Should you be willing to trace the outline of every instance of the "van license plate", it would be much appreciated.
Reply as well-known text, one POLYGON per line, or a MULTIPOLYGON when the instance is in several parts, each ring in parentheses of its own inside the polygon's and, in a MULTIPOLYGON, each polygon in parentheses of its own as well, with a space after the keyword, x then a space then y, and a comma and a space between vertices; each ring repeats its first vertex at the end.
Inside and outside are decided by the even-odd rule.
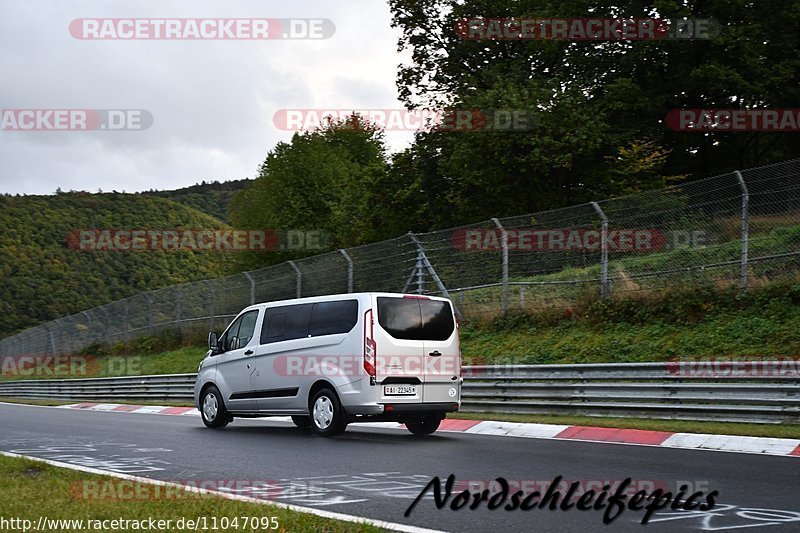
POLYGON ((384 395, 416 395, 416 385, 385 385, 384 388, 384 395))

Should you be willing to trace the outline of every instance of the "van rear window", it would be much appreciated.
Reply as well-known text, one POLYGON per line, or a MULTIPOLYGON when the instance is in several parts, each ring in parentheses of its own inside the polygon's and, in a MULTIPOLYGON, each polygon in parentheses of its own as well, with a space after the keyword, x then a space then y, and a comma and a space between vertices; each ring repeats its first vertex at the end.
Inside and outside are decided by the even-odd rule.
POLYGON ((448 339, 453 333, 455 326, 450 303, 445 301, 404 298, 378 297, 378 322, 393 338, 408 340, 422 340, 443 341, 448 339))

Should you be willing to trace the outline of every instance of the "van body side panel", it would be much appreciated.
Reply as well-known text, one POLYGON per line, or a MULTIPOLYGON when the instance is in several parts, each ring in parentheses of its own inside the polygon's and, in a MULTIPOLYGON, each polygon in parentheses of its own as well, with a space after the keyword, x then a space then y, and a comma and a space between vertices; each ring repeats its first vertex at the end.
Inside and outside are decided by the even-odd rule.
POLYGON ((307 415, 312 387, 324 383, 335 390, 346 413, 362 421, 391 419, 398 420, 422 416, 438 415, 457 410, 460 403, 461 376, 458 331, 451 303, 444 298, 386 293, 358 293, 305 298, 261 304, 244 309, 232 323, 228 330, 236 329, 235 322, 241 318, 242 327, 235 331, 253 333, 244 346, 238 347, 232 344, 215 355, 208 354, 201 367, 195 386, 195 400, 199 407, 199 392, 206 383, 214 383, 221 391, 227 408, 232 414, 242 416, 307 415), (375 377, 371 378, 364 366, 365 336, 375 342, 375 377), (257 323, 253 332, 253 314, 258 311, 257 323))

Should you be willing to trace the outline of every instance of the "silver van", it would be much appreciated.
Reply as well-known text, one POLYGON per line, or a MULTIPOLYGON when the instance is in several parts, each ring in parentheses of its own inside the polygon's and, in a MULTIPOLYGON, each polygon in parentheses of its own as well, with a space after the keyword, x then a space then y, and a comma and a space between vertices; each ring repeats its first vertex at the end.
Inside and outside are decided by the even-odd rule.
POLYGON ((307 428, 322 436, 331 436, 341 433, 350 422, 401 421, 415 435, 433 434, 447 413, 459 410, 462 378, 458 327, 450 301, 445 298, 387 293, 358 293, 307 298, 258 304, 244 309, 221 335, 209 333, 209 350, 199 369, 194 391, 195 406, 200 410, 204 424, 212 429, 224 427, 236 417, 290 416, 297 426, 307 428))

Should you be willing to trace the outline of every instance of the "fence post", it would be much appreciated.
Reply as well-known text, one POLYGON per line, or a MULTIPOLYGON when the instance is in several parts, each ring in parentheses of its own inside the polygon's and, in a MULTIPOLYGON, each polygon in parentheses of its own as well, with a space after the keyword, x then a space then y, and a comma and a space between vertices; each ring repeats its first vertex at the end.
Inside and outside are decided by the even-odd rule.
MULTIPOLYGON (((416 245, 418 253, 417 266, 418 277, 422 277, 422 268, 426 269, 445 298, 452 300, 448 291, 427 257, 424 248, 422 244, 413 232, 409 232, 408 234, 415 245, 416 245)), ((458 318, 462 318, 462 315, 458 307, 453 301, 454 311, 458 318)))
POLYGON ((99 309, 103 312, 104 318, 104 325, 103 342, 108 342, 109 339, 110 321, 107 309, 103 306, 99 306, 99 309))
POLYGON ((50 325, 44 323, 44 327, 48 334, 48 346, 47 350, 49 355, 54 356, 56 355, 56 348, 54 336, 52 331, 50 325))
MULTIPOLYGON (((178 327, 181 327, 181 317, 183 309, 181 309, 181 305, 183 302, 183 295, 181 292, 180 285, 175 287, 175 323, 178 324, 178 327)), ((128 311, 128 303, 126 300, 125 305, 125 314, 127 317, 128 311)), ((125 330, 127 333, 128 326, 126 318, 125 326, 125 330)))
POLYGON ((83 311, 80 315, 84 316, 87 322, 87 328, 86 333, 91 343, 92 335, 92 326, 93 322, 91 316, 88 311, 83 311))
POLYGON ((244 276, 247 278, 250 283, 250 305, 254 305, 256 297, 256 284, 254 279, 249 272, 243 272, 244 276))
POLYGON ((352 259, 346 251, 345 249, 339 249, 340 252, 346 260, 348 265, 347 278, 348 293, 352 293, 354 288, 353 279, 353 263, 352 259))
POLYGON ((591 202, 591 204, 601 219, 601 298, 605 299, 609 296, 608 275, 608 219, 601 207, 597 202, 591 202))
POLYGON ((216 300, 216 288, 215 288, 212 280, 206 280, 206 284, 209 286, 211 295, 209 314, 210 316, 210 331, 214 331, 215 329, 216 300))
POLYGON ((123 340, 127 343, 129 340, 129 328, 130 330, 129 321, 129 299, 124 299, 124 333, 123 340))
POLYGON ((152 298, 149 293, 145 293, 145 297, 147 302, 147 318, 148 330, 152 329, 153 325, 153 319, 152 298))
POLYGON ((738 180, 742 194, 741 209, 741 256, 740 279, 740 289, 748 289, 748 265, 749 243, 749 191, 745 181, 741 172, 737 170, 735 174, 738 180))
POLYGON ((502 256, 502 309, 505 314, 508 311, 509 303, 509 266, 508 243, 508 234, 498 218, 492 218, 491 220, 500 231, 501 236, 502 256))
POLYGON ((296 273, 296 297, 301 299, 302 291, 302 273, 295 263, 294 261, 288 261, 288 263, 296 273))

